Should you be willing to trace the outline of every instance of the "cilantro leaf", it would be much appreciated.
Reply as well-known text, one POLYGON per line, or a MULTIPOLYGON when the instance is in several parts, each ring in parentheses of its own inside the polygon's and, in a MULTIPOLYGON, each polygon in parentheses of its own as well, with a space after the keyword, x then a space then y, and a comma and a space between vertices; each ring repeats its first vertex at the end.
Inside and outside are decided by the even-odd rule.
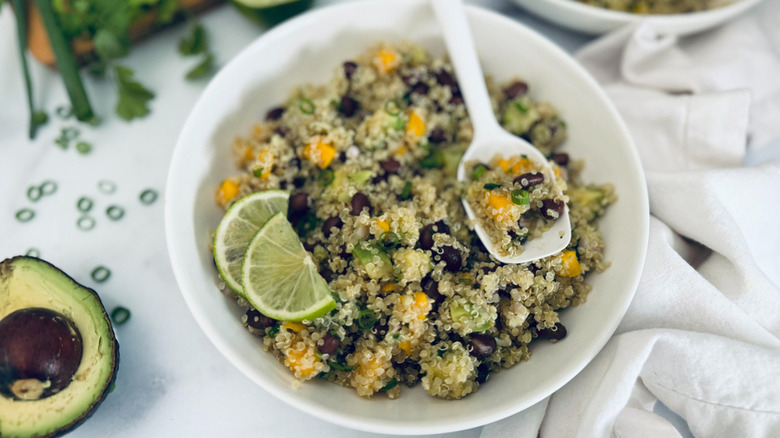
POLYGON ((197 65, 186 74, 186 79, 191 80, 198 79, 206 76, 211 73, 214 67, 214 59, 212 54, 208 52, 199 64, 197 65))
POLYGON ((154 98, 155 94, 133 79, 134 72, 129 68, 121 66, 115 66, 115 70, 119 96, 119 100, 116 107, 116 111, 119 116, 127 121, 147 115, 150 111, 148 107, 148 102, 154 98))
POLYGON ((191 27, 192 31, 190 36, 181 40, 179 43, 178 49, 181 54, 185 56, 198 54, 206 52, 208 48, 208 39, 203 27, 200 23, 197 23, 191 27))

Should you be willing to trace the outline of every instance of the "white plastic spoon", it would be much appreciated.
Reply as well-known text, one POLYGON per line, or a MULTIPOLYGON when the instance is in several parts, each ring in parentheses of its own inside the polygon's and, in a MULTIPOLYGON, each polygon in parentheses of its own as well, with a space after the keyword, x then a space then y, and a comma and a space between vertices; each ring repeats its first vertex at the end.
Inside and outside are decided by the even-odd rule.
MULTIPOLYGON (((469 181, 464 163, 474 160, 486 162, 497 155, 506 157, 524 155, 542 169, 545 178, 552 181, 555 177, 547 160, 536 148, 524 140, 504 130, 499 124, 494 116, 490 99, 479 62, 462 0, 432 0, 433 9, 443 32, 444 38, 473 127, 474 133, 472 141, 460 162, 456 177, 460 181, 469 181)), ((463 204, 469 219, 475 222, 475 230, 485 246, 496 259, 504 263, 524 263, 543 258, 565 249, 571 239, 571 231, 569 215, 567 206, 551 228, 540 236, 529 240, 524 245, 524 250, 519 256, 503 256, 496 250, 487 233, 478 222, 470 205, 464 199, 463 204)))

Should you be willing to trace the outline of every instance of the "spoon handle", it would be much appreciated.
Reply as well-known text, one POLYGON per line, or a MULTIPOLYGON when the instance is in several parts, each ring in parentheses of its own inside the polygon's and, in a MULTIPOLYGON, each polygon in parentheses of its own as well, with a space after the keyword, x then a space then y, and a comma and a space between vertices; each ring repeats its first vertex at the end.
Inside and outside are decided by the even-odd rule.
POLYGON ((474 138, 488 136, 492 132, 501 129, 494 115, 490 99, 466 15, 462 0, 432 0, 432 5, 442 29, 446 44, 449 49, 449 55, 457 76, 459 85, 474 129, 474 138))

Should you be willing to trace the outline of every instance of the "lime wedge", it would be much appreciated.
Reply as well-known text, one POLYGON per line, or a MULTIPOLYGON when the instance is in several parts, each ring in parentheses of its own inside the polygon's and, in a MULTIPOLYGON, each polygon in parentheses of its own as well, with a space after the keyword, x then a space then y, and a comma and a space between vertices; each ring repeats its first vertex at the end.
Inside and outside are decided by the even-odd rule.
POLYGON ((233 5, 244 15, 262 26, 269 27, 306 10, 311 6, 313 0, 232 0, 233 5))
POLYGON ((246 299, 261 313, 274 319, 288 321, 298 321, 317 318, 337 306, 331 295, 331 291, 325 279, 319 274, 316 266, 283 213, 278 213, 271 218, 257 233, 252 239, 247 249, 242 270, 242 277, 246 299))
POLYGON ((289 192, 278 190, 267 190, 248 195, 235 202, 226 212, 215 233, 213 245, 214 260, 220 275, 227 285, 239 295, 244 296, 241 281, 241 269, 247 247, 252 238, 263 225, 276 213, 287 211, 288 205, 289 192))

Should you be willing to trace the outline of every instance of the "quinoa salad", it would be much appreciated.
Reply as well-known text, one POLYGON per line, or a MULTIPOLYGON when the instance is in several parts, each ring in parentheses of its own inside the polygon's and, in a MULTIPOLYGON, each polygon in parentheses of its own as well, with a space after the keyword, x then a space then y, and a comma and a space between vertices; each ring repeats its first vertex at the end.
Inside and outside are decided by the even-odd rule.
POLYGON ((695 12, 713 9, 725 6, 734 2, 734 0, 576 0, 590 5, 620 11, 642 14, 671 14, 695 12))
MULTIPOLYGON (((338 66, 327 84, 306 84, 292 90, 287 101, 272 109, 232 146, 238 173, 224 180, 217 189, 216 202, 225 209, 244 196, 267 190, 289 190, 288 219, 334 297, 336 307, 322 316, 302 321, 279 321, 264 315, 225 285, 222 292, 238 301, 244 327, 295 376, 296 385, 316 378, 354 389, 359 396, 369 397, 380 393, 394 400, 405 388, 420 385, 429 395, 445 399, 459 399, 478 390, 490 375, 530 359, 533 341, 556 342, 566 337, 566 328, 559 321, 559 311, 585 301, 591 289, 586 275, 609 268, 597 222, 616 198, 611 184, 588 184, 579 178, 585 163, 556 150, 565 143, 568 128, 552 105, 533 99, 533 85, 518 79, 500 85, 487 79, 495 113, 505 129, 528 140, 552 161, 558 183, 541 183, 532 168, 523 173, 507 172, 498 159, 520 162, 522 157, 493 157, 473 182, 458 183, 455 177, 460 158, 472 139, 472 128, 452 67, 445 57, 433 57, 415 43, 379 44, 338 66), (521 188, 541 219, 543 202, 568 203, 573 237, 567 248, 558 254, 526 264, 501 264, 491 257, 473 230, 460 201, 475 183, 482 192, 488 178, 506 184, 508 193, 521 188), (513 181, 526 172, 525 181, 513 181)), ((512 215, 518 235, 535 232, 512 215)))
MULTIPOLYGON (((503 256, 516 256, 523 252, 525 241, 538 237, 549 229, 552 225, 564 212, 566 183, 562 177, 562 170, 555 162, 551 163, 555 177, 545 176, 542 168, 534 163, 525 156, 520 155, 510 157, 496 156, 486 164, 479 161, 466 162, 466 170, 471 180, 466 190, 465 199, 470 205, 478 221, 489 236, 494 250, 503 256)), ((522 107, 527 113, 528 108, 522 107)))

